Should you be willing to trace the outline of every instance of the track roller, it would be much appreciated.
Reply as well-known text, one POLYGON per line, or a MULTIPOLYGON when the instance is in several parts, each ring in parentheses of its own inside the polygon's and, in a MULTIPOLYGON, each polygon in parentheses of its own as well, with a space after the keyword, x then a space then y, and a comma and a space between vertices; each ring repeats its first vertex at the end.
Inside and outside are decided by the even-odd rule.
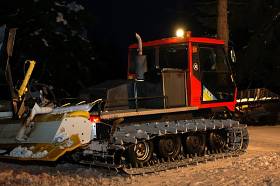
POLYGON ((160 137, 160 138, 157 145, 158 149, 158 153, 159 157, 167 159, 173 159, 177 157, 181 151, 181 139, 179 135, 166 135, 168 136, 160 137))
POLYGON ((183 139, 184 139, 183 144, 185 154, 193 154, 191 155, 197 154, 199 155, 204 154, 206 146, 206 135, 202 133, 200 134, 192 134, 184 136, 183 139))
POLYGON ((215 151, 220 150, 224 150, 226 148, 227 140, 226 142, 227 137, 226 139, 226 134, 223 134, 223 131, 212 131, 211 133, 210 131, 209 138, 209 149, 213 151, 213 150, 215 151))
POLYGON ((153 154, 154 146, 152 141, 144 141, 142 142, 138 142, 137 144, 129 146, 127 150, 127 157, 129 161, 132 165, 134 167, 139 167, 143 166, 143 164, 147 163, 151 158, 153 154))

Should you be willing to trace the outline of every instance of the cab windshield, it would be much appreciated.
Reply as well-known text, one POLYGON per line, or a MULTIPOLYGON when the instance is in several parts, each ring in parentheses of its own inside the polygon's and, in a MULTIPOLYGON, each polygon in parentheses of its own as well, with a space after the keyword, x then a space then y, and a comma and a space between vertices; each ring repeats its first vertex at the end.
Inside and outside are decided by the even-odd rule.
MULTIPOLYGON (((157 69, 171 68, 176 69, 186 70, 188 66, 188 48, 186 44, 177 44, 175 45, 168 45, 152 47, 144 47, 143 50, 143 55, 145 55, 147 60, 147 70, 150 71, 157 69)), ((137 49, 130 49, 129 69, 129 73, 134 74, 135 74, 136 70, 135 60, 137 55, 138 55, 137 49)))

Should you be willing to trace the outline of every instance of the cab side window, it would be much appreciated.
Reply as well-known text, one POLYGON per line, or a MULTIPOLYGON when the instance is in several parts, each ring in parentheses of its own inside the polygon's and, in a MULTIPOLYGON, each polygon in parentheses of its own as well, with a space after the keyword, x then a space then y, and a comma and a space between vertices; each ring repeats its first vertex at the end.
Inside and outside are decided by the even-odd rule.
POLYGON ((166 46, 160 47, 159 52, 159 62, 160 68, 174 68, 184 70, 186 70, 188 66, 188 59, 187 54, 188 56, 187 50, 187 46, 185 45, 175 45, 171 46, 166 46))

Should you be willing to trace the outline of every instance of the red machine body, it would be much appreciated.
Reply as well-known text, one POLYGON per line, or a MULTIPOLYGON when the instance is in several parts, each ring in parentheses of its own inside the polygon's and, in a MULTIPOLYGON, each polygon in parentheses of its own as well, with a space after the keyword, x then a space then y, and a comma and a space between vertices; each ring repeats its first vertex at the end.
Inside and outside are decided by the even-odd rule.
MULTIPOLYGON (((224 51, 224 41, 212 38, 192 37, 181 38, 173 37, 175 38, 170 38, 146 42, 143 42, 143 55, 145 55, 145 48, 153 48, 157 50, 161 47, 180 45, 186 45, 187 61, 180 61, 187 64, 186 73, 186 81, 187 89, 186 94, 187 100, 187 106, 199 107, 199 109, 210 108, 224 107, 231 111, 234 111, 236 102, 237 91, 232 75, 227 56, 224 51), (218 47, 219 53, 212 52, 214 56, 222 56, 223 59, 221 63, 224 69, 224 70, 211 70, 201 67, 206 65, 212 61, 209 59, 202 60, 208 57, 207 51, 210 53, 212 53, 208 51, 214 51, 218 47), (208 83, 209 88, 204 86, 208 81, 214 81, 221 82, 222 86, 217 85, 216 87, 215 83, 208 83), (217 92, 216 96, 215 93, 216 89, 224 89, 228 89, 221 92, 222 93, 217 92), (220 99, 216 98, 219 94, 224 94, 220 99), (212 85, 212 91, 210 90, 212 85), (228 94, 228 96, 225 100, 225 98, 228 94), (219 86, 219 88, 214 88, 219 86)), ((135 79, 135 73, 130 70, 132 63, 132 51, 138 49, 138 44, 133 44, 129 46, 128 67, 128 79, 135 79)), ((154 52, 158 54, 158 51, 154 52)), ((212 54, 208 55, 211 56, 212 54)))

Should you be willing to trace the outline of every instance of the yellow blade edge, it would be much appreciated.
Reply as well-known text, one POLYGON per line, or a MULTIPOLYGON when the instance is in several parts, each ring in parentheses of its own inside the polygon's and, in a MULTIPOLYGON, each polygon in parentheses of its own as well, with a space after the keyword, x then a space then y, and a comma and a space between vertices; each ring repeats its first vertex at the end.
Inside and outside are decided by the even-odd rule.
POLYGON ((26 144, 26 146, 23 145, 25 144, 17 144, 17 146, 25 147, 32 151, 33 154, 36 154, 45 152, 46 155, 42 157, 21 157, 5 156, 1 156, 0 158, 9 159, 19 160, 28 161, 35 161, 33 160, 40 161, 51 161, 53 162, 57 160, 61 157, 67 152, 68 152, 72 151, 81 146, 81 143, 79 138, 78 135, 72 135, 69 139, 64 141, 64 142, 52 144, 35 144, 29 145, 31 144, 26 144))

